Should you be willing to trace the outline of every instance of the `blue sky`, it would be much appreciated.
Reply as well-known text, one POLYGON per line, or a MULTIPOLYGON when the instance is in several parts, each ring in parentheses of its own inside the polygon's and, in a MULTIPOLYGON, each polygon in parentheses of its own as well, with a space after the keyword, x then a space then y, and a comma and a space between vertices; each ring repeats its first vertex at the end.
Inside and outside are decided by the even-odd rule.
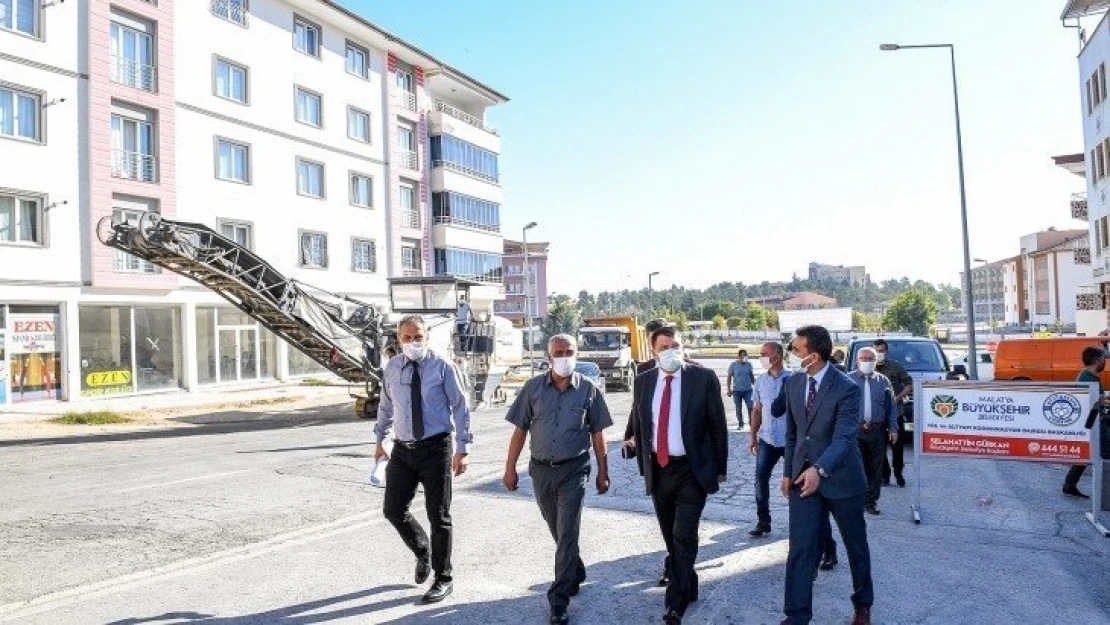
POLYGON ((538 221, 530 237, 552 241, 549 286, 556 293, 645 286, 648 271, 660 270, 655 285, 705 286, 724 280, 750 283, 804 275, 809 261, 866 265, 874 279, 908 277, 955 284, 962 264, 951 87, 947 55, 943 50, 879 52, 879 43, 955 43, 957 48, 972 254, 993 260, 1018 253, 1018 236, 1049 227, 1084 228, 1069 216, 1069 193, 1083 190, 1083 180, 1053 166, 1050 156, 1082 152, 1076 31, 1060 26, 1061 1, 944 0, 831 2, 665 1, 548 2, 427 0, 418 3, 344 0, 346 5, 511 97, 488 115, 503 137, 504 235, 517 237, 524 222, 538 221))

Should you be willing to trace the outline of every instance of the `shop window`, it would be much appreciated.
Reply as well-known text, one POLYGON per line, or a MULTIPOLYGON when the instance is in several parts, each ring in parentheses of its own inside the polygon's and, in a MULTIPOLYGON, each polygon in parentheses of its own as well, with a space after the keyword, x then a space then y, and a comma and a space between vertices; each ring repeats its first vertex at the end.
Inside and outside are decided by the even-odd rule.
POLYGON ((60 398, 61 390, 60 375, 61 367, 59 322, 61 317, 56 306, 0 306, 0 404, 9 401, 14 403, 60 398))

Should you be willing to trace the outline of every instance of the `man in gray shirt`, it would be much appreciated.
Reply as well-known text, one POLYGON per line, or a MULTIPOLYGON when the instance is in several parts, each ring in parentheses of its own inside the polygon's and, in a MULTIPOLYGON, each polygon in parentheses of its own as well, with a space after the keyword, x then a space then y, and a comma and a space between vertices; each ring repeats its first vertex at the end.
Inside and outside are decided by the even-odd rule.
POLYGON ((578 543, 582 509, 590 469, 589 450, 592 445, 598 466, 596 485, 599 495, 608 491, 609 483, 606 450, 603 430, 613 423, 603 395, 593 383, 575 372, 577 342, 571 335, 561 334, 549 338, 548 345, 549 372, 524 383, 505 419, 516 426, 510 442, 503 481, 508 490, 515 491, 518 486, 517 462, 530 433, 531 458, 529 469, 537 502, 556 544, 555 579, 548 591, 551 624, 558 625, 569 622, 567 608, 571 597, 577 595, 580 585, 586 578, 585 567, 579 555, 578 543))
POLYGON ((437 578, 422 599, 426 603, 437 603, 453 591, 451 558, 452 542, 452 523, 450 509, 452 494, 452 471, 456 477, 467 470, 467 457, 472 440, 467 392, 456 367, 451 361, 428 349, 426 325, 422 317, 410 316, 401 320, 398 329, 398 339, 403 353, 392 358, 385 367, 381 401, 375 431, 377 443, 375 458, 388 457, 382 443, 393 428, 395 441, 392 457, 386 469, 386 482, 383 512, 417 558, 415 579, 417 584, 424 583, 433 569, 437 578), (432 535, 431 541, 409 510, 418 484, 423 487, 432 535), (450 435, 455 430, 454 446, 450 435))

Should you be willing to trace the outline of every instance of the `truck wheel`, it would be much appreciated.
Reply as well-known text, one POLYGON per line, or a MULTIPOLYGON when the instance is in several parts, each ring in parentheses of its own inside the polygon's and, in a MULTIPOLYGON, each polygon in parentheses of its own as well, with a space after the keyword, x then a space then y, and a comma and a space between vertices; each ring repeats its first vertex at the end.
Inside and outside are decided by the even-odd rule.
POLYGON ((354 408, 356 418, 373 420, 376 419, 378 410, 378 401, 372 401, 368 398, 362 397, 356 400, 354 408))

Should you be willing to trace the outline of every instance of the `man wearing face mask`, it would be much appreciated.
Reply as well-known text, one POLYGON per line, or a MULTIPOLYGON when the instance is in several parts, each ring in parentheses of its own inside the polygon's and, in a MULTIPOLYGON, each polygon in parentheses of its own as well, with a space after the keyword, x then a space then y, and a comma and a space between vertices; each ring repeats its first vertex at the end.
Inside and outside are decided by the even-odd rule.
POLYGON ((813 585, 819 562, 823 525, 830 513, 836 519, 850 562, 855 612, 854 625, 871 625, 870 613, 874 598, 864 512, 865 476, 857 442, 860 389, 848 376, 829 365, 833 343, 827 330, 819 326, 807 326, 797 330, 793 343, 792 359, 799 370, 785 382, 787 427, 784 459, 786 468, 781 487, 783 495, 789 498, 790 518, 790 540, 787 564, 783 625, 805 625, 813 619, 813 585))
POLYGON ((652 333, 651 344, 657 355, 658 368, 638 376, 633 397, 635 447, 647 492, 651 497, 667 551, 667 582, 663 622, 669 625, 679 624, 689 604, 698 599, 698 580, 694 569, 698 548, 698 526, 708 495, 717 492, 727 473, 727 425, 719 379, 712 370, 685 365, 680 338, 673 327, 665 327, 652 333))
POLYGON ((849 376, 861 389, 858 443, 864 466, 867 484, 865 496, 865 510, 872 515, 880 514, 877 504, 881 494, 881 467, 886 455, 887 440, 893 445, 897 440, 897 422, 898 410, 890 382, 883 374, 876 372, 876 351, 870 347, 859 349, 858 366, 849 376))
POLYGON ((425 321, 419 316, 409 316, 401 320, 397 333, 402 352, 388 362, 383 373, 382 395, 375 432, 377 443, 375 458, 389 457, 381 444, 393 429, 395 442, 392 455, 386 469, 386 484, 383 509, 384 514, 416 557, 415 583, 423 584, 434 570, 436 579, 421 601, 427 603, 441 602, 453 591, 451 556, 452 546, 452 522, 450 510, 452 494, 452 473, 457 477, 467 470, 467 458, 472 440, 467 393, 457 369, 451 361, 427 348, 425 321), (430 545, 427 535, 409 510, 418 485, 423 487, 432 535, 430 545), (456 436, 452 446, 452 430, 456 436))
POLYGON ((785 407, 774 410, 774 401, 781 393, 783 384, 790 374, 783 366, 783 346, 776 342, 767 342, 761 347, 760 363, 765 372, 755 380, 754 403, 751 415, 750 453, 756 456, 756 482, 755 495, 758 523, 748 534, 756 539, 771 532, 771 519, 769 507, 769 489, 770 479, 775 467, 784 454, 786 422, 784 417, 785 407))
POLYGON ((912 378, 901 364, 889 357, 889 345, 885 340, 880 338, 872 344, 876 353, 876 371, 884 375, 890 381, 895 395, 894 400, 899 412, 897 419, 897 428, 898 440, 891 444, 891 454, 892 462, 888 462, 885 452, 881 470, 884 484, 889 485, 892 472, 899 487, 905 487, 906 483, 903 474, 905 465, 902 438, 905 426, 904 411, 911 407, 903 402, 912 393, 914 384, 912 378))
POLYGON ((569 622, 567 611, 571 597, 578 595, 580 585, 586 578, 585 567, 579 555, 579 532, 583 505, 590 468, 589 451, 592 446, 598 467, 596 486, 599 495, 608 491, 609 482, 604 429, 613 424, 603 394, 592 382, 576 373, 576 341, 571 335, 559 334, 548 339, 549 374, 529 379, 519 392, 506 417, 515 427, 509 446, 502 484, 510 491, 518 490, 517 462, 526 440, 530 441, 531 458, 528 471, 533 481, 534 493, 542 515, 556 544, 555 580, 547 592, 550 609, 550 623, 557 625, 569 622))

